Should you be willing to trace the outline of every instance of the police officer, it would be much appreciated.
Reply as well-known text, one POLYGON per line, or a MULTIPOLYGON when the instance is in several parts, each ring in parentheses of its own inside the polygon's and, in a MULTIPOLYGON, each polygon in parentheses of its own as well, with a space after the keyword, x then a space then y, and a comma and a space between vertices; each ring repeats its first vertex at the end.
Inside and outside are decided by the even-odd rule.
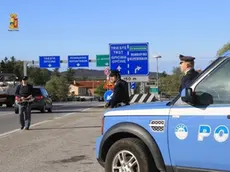
POLYGON ((198 76, 199 73, 198 72, 194 70, 194 63, 195 57, 180 55, 179 54, 180 64, 180 68, 181 72, 182 72, 186 75, 184 75, 181 80, 181 84, 179 90, 180 93, 184 87, 185 89, 191 81, 198 76))
POLYGON ((123 102, 124 104, 125 105, 129 105, 129 96, 128 83, 126 81, 122 80, 120 75, 119 71, 115 70, 112 70, 110 73, 110 79, 114 84, 115 85, 114 88, 112 97, 110 101, 104 106, 107 107, 114 108, 120 106, 123 102))
MULTIPOLYGON (((21 101, 32 98, 33 96, 33 86, 27 83, 28 77, 26 76, 25 75, 22 79, 22 83, 17 87, 15 95, 19 97, 21 101)), ((18 104, 19 108, 19 114, 20 118, 21 130, 25 127, 26 130, 29 130, 31 119, 31 105, 29 104, 24 105, 22 104, 18 104), (25 113, 25 117, 24 115, 25 113)))

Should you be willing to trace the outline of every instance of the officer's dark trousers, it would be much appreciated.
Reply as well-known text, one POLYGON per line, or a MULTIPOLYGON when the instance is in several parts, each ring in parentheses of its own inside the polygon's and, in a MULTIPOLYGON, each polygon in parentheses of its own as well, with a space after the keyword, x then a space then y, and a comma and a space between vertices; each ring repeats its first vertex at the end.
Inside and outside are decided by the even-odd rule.
POLYGON ((31 117, 31 106, 30 104, 26 104, 24 105, 19 105, 19 111, 20 121, 21 127, 27 127, 25 128, 29 127, 28 128, 30 127, 31 117))

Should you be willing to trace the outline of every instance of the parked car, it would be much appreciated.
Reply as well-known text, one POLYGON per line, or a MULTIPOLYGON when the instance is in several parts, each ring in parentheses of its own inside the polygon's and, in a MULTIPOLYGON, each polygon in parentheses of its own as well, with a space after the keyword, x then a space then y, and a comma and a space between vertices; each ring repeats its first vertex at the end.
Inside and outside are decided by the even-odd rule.
MULTIPOLYGON (((35 100, 34 101, 31 106, 31 110, 39 110, 43 113, 47 110, 48 112, 52 112, 52 100, 47 91, 44 87, 36 86, 33 87, 33 92, 35 100)), ((15 101, 14 108, 15 106, 15 113, 18 114, 19 112, 18 105, 15 101)), ((15 100, 16 100, 18 98, 16 95, 15 100)))

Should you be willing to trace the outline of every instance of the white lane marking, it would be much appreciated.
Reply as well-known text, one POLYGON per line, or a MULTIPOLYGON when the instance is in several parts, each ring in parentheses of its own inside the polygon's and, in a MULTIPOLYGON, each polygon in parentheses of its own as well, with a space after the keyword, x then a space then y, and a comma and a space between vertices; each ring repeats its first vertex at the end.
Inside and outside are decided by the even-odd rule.
MULTIPOLYGON (((78 113, 76 112, 71 112, 73 113, 68 113, 64 115, 59 117, 55 117, 54 119, 59 119, 72 115, 78 113)), ((89 108, 83 109, 79 112, 82 112, 92 109, 93 107, 89 108)))
MULTIPOLYGON (((54 121, 55 119, 59 119, 72 115, 77 113, 78 112, 74 112, 72 113, 68 113, 62 116, 53 118, 53 119, 43 121, 30 125, 30 127, 33 127, 39 125, 44 124, 48 122, 54 121)), ((0 139, 4 138, 9 135, 22 130, 18 129, 16 129, 14 130, 0 134, 0 139)), ((95 105, 94 107, 86 108, 87 109, 82 109, 81 112, 89 110, 95 107, 96 107, 95 105)))
MULTIPOLYGON (((9 115, 12 115, 12 112, 10 112, 2 114, 4 112, 1 112, 0 114, 0 118, 1 117, 9 115)), ((14 115, 14 114, 13 113, 13 115, 14 115)))
POLYGON ((77 113, 78 112, 74 112, 72 113, 68 113, 64 115, 59 117, 55 117, 54 119, 59 119, 72 115, 77 113))
POLYGON ((18 131, 20 131, 20 129, 16 129, 14 130, 0 134, 0 139, 4 138, 5 137, 10 134, 14 133, 18 131))

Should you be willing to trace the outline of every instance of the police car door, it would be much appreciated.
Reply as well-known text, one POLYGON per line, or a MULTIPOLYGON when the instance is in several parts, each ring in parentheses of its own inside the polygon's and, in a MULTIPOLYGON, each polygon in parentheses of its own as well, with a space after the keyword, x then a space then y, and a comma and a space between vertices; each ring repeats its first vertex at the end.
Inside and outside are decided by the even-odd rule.
POLYGON ((172 165, 182 171, 187 171, 191 170, 202 171, 202 169, 207 169, 207 171, 218 170, 218 171, 225 170, 230 170, 230 139, 229 137, 230 121, 230 60, 226 59, 225 61, 211 69, 199 78, 191 87, 195 91, 197 103, 194 105, 190 105, 184 102, 180 99, 172 106, 169 119, 169 148, 171 157, 172 165), (207 105, 201 104, 208 101, 212 102, 207 105))

